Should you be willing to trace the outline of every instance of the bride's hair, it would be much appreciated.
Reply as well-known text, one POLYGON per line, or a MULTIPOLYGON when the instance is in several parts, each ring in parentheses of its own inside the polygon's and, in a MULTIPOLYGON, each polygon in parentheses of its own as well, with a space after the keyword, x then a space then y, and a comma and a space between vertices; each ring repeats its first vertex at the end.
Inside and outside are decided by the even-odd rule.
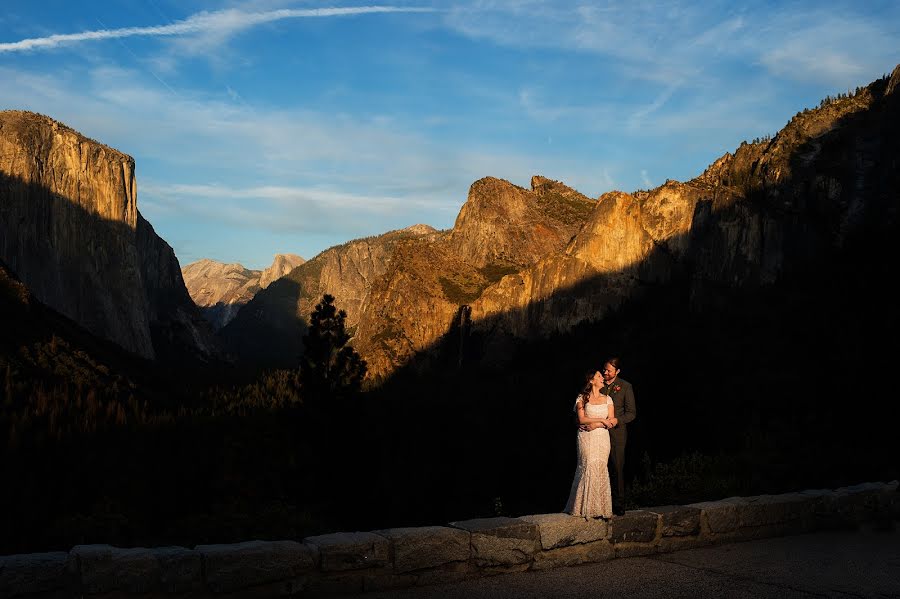
POLYGON ((586 383, 580 395, 583 401, 584 407, 589 403, 590 399, 591 392, 593 387, 592 382, 593 377, 598 371, 595 369, 587 372, 585 378, 586 383))

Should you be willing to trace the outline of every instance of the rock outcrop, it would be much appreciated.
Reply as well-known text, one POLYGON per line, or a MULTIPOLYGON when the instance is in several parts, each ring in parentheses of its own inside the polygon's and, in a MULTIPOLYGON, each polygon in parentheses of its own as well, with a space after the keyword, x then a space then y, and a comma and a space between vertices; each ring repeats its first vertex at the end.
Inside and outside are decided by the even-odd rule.
POLYGON ((301 256, 294 254, 277 254, 274 259, 272 264, 261 272, 259 282, 259 287, 263 289, 267 288, 272 282, 288 274, 295 268, 306 262, 301 256))
POLYGON ((259 294, 253 313, 247 312, 243 337, 269 338, 280 329, 298 337, 303 325, 290 324, 305 317, 323 291, 335 294, 355 332, 353 343, 367 361, 371 378, 382 379, 415 356, 427 364, 429 355, 442 353, 441 341, 476 333, 487 354, 498 340, 565 333, 581 323, 599 321, 624 304, 675 282, 688 288, 689 310, 699 310, 724 290, 770 286, 805 270, 812 261, 895 225, 898 217, 898 93, 900 66, 890 75, 848 96, 827 99, 819 108, 800 112, 773 138, 742 145, 733 153, 726 153, 690 182, 669 181, 651 191, 604 193, 596 202, 558 182, 535 175, 528 190, 489 176, 474 183, 453 227, 449 232, 397 239, 371 260, 364 244, 340 249, 344 261, 381 264, 359 276, 331 251, 299 268, 277 293, 259 294))
POLYGON ((499 179, 489 177, 476 181, 470 188, 468 198, 460 211, 446 244, 448 250, 458 255, 478 269, 493 265, 508 265, 519 267, 531 264, 546 256, 547 252, 565 246, 587 217, 595 202, 558 182, 536 175, 531 181, 531 191, 499 179))
POLYGON ((527 269, 505 277, 470 304, 474 331, 523 337, 567 331, 580 322, 602 319, 610 310, 677 275, 691 279, 691 299, 700 306, 715 288, 767 286, 804 268, 813 259, 839 249, 855 237, 867 235, 897 224, 900 151, 897 132, 900 104, 891 92, 891 81, 900 80, 900 66, 888 80, 879 80, 851 96, 830 100, 817 109, 800 112, 773 139, 742 146, 714 162, 702 175, 684 184, 671 180, 654 190, 632 194, 612 192, 602 195, 587 224, 563 252, 550 254, 527 269))
POLYGON ((900 67, 888 79, 880 80, 850 96, 827 100, 820 108, 799 113, 772 139, 746 145, 720 158, 696 179, 683 183, 671 180, 651 191, 634 193, 608 192, 589 205, 579 202, 564 221, 578 224, 568 229, 550 221, 551 216, 564 214, 562 199, 579 201, 582 197, 559 184, 535 176, 531 194, 544 193, 553 209, 538 209, 529 192, 490 178, 476 182, 451 234, 427 248, 400 248, 391 270, 374 288, 355 343, 368 361, 375 378, 391 372, 413 354, 421 354, 455 327, 481 335, 485 355, 505 346, 499 340, 564 333, 582 322, 600 320, 619 307, 677 278, 689 280, 692 308, 699 309, 720 289, 770 285, 803 269, 813 259, 897 221, 897 106, 894 82, 900 80, 900 67), (493 268, 499 280, 485 281, 483 268, 493 268))
POLYGON ((187 294, 174 253, 138 212, 134 160, 125 154, 91 140, 43 115, 19 111, 0 111, 0 257, 40 301, 94 333, 144 358, 155 358, 162 347, 185 342, 201 355, 208 356, 215 352, 215 341, 187 294))
POLYGON ((354 345, 367 361, 371 378, 377 379, 386 375, 439 340, 454 324, 467 321, 469 305, 494 283, 504 276, 530 266, 543 257, 562 250, 585 223, 596 202, 558 182, 535 175, 530 190, 490 177, 474 182, 453 228, 447 235, 413 240, 397 246, 391 266, 373 287, 363 311, 354 345))
POLYGON ((248 269, 237 263, 224 263, 208 259, 202 259, 187 265, 182 270, 184 282, 191 297, 215 330, 219 330, 232 320, 240 309, 251 300, 256 293, 304 262, 303 258, 294 254, 277 254, 272 265, 261 271, 248 269))
POLYGON ((231 352, 239 358, 250 363, 287 367, 296 366, 302 351, 302 337, 305 332, 307 318, 326 292, 336 297, 336 305, 347 312, 346 324, 351 331, 356 328, 373 282, 379 279, 389 267, 395 244, 404 240, 435 237, 442 234, 425 225, 416 225, 408 228, 353 241, 327 249, 282 277, 256 295, 220 333, 231 352))

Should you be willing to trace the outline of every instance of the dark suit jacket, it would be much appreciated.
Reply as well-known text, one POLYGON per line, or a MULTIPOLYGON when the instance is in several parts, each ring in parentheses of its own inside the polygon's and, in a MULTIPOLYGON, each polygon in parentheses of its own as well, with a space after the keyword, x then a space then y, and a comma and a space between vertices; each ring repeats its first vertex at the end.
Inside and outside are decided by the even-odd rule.
POLYGON ((636 416, 636 409, 633 389, 631 384, 618 376, 609 387, 605 385, 601 387, 600 392, 612 397, 615 411, 615 416, 618 420, 618 425, 612 430, 625 429, 627 424, 633 421, 636 416))

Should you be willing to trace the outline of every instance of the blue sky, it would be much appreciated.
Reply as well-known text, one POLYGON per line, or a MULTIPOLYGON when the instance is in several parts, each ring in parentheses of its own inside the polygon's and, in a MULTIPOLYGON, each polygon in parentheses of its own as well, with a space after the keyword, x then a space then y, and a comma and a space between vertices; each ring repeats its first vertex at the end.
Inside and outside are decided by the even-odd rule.
POLYGON ((0 109, 27 109, 45 114, 136 158, 139 209, 174 249, 182 265, 206 257, 261 269, 280 251, 308 257, 346 240, 420 223, 449 229, 474 180, 490 174, 527 187, 533 173, 557 179, 592 197, 613 189, 626 191, 654 187, 669 179, 688 180, 742 141, 777 132, 799 109, 816 106, 821 98, 871 82, 900 63, 900 2, 587 2, 571 0, 403 0, 381 3, 295 1, 85 0, 4 0, 0 14, 0 109))

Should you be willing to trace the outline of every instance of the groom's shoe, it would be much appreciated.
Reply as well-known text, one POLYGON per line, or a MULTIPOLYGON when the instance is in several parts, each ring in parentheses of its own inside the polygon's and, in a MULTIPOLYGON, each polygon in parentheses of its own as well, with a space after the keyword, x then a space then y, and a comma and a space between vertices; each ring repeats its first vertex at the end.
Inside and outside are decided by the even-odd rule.
POLYGON ((621 516, 625 515, 625 509, 620 506, 614 506, 613 509, 613 514, 617 516, 621 516))

